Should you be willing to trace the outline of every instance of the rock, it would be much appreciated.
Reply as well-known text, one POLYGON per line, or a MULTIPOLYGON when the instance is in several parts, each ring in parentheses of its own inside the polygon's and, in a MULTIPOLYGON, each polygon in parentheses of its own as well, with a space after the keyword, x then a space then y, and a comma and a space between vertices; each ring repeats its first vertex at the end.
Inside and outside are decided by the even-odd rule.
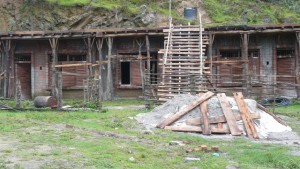
POLYGON ((241 168, 237 165, 228 165, 228 167, 227 165, 225 169, 239 169, 241 168))
POLYGON ((171 141, 170 140, 169 145, 175 145, 184 146, 185 145, 183 141, 171 141))
POLYGON ((186 157, 185 160, 185 162, 200 161, 200 158, 186 157))
POLYGON ((212 156, 219 157, 221 155, 218 153, 213 153, 212 156))
POLYGON ((128 161, 135 162, 135 158, 134 157, 130 157, 129 159, 130 160, 128 161))
POLYGON ((200 169, 197 167, 193 167, 190 169, 200 169))
POLYGON ((153 134, 155 133, 151 130, 143 130, 142 129, 141 134, 153 134))
POLYGON ((145 5, 141 5, 139 8, 141 12, 141 14, 146 14, 147 10, 147 6, 144 4, 145 5))

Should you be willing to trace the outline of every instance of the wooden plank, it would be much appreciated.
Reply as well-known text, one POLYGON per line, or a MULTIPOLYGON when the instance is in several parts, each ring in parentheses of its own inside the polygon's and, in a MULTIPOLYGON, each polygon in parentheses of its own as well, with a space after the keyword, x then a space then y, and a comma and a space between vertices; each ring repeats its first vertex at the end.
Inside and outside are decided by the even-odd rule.
MULTIPOLYGON (((193 132, 202 133, 202 128, 197 126, 165 126, 165 128, 163 129, 175 131, 186 132, 193 132)), ((213 133, 220 134, 226 134, 230 133, 229 129, 221 128, 223 129, 215 128, 211 128, 211 132, 213 133)))
MULTIPOLYGON (((180 49, 176 49, 172 48, 174 49, 169 49, 169 52, 178 52, 182 51, 195 52, 200 52, 200 51, 199 47, 198 49, 196 49, 192 48, 194 49, 181 47, 180 49)), ((166 51, 164 49, 161 51, 166 51)), ((205 51, 204 48, 203 51, 205 51)))
POLYGON ((89 75, 85 74, 76 73, 70 72, 61 72, 63 76, 64 75, 69 75, 76 76, 89 77, 89 75))
POLYGON ((203 134, 205 135, 209 135, 211 134, 210 125, 208 119, 208 114, 207 116, 208 111, 207 106, 208 101, 207 100, 205 101, 201 104, 200 103, 200 108, 203 121, 203 125, 202 130, 203 128, 203 134))
MULTIPOLYGON (((175 27, 171 30, 174 32, 199 32, 199 28, 179 28, 175 27)), ((169 32, 169 29, 164 29, 163 32, 169 32)), ((204 29, 203 30, 204 32, 204 29)))
POLYGON ((93 64, 91 63, 80 63, 76 64, 69 64, 59 65, 55 65, 55 68, 69 67, 85 66, 89 66, 93 64))
POLYGON ((236 120, 232 111, 229 103, 225 94, 226 93, 219 93, 221 94, 217 94, 217 96, 221 105, 222 109, 226 119, 228 125, 231 133, 233 136, 237 136, 242 134, 242 132, 238 127, 236 123, 236 120))
POLYGON ((244 124, 246 131, 248 137, 253 138, 258 138, 257 132, 255 128, 254 124, 251 118, 250 119, 250 114, 247 106, 244 100, 244 98, 241 92, 232 93, 234 94, 234 97, 239 108, 239 110, 241 114, 244 124))
POLYGON ((199 97, 189 105, 179 111, 167 118, 162 121, 157 127, 162 128, 171 124, 186 114, 190 111, 192 110, 203 102, 208 99, 214 95, 215 94, 211 92, 207 92, 204 94, 200 96, 202 97, 199 97))
MULTIPOLYGON (((225 115, 222 115, 218 116, 214 116, 208 117, 208 120, 210 124, 225 123, 226 121, 225 115)), ((199 118, 191 118, 186 120, 187 125, 198 126, 203 124, 203 121, 201 117, 197 117, 199 118)), ((258 113, 250 113, 251 120, 252 119, 258 119, 260 118, 260 114, 258 113)), ((236 114, 234 113, 235 120, 237 121, 242 120, 242 118, 240 114, 236 114)))

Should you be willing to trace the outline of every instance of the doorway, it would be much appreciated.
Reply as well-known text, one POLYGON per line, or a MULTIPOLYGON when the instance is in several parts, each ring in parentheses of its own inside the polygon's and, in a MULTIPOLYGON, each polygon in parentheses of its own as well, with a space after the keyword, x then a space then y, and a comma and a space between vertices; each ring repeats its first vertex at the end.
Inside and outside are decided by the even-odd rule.
POLYGON ((23 100, 32 99, 31 82, 31 55, 15 55, 15 69, 16 79, 20 81, 21 89, 21 99, 23 100))

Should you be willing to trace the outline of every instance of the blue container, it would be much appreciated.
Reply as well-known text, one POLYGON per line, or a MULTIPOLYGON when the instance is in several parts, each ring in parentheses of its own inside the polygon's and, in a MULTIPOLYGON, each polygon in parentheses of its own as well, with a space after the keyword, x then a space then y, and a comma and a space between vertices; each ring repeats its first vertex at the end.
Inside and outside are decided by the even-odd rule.
POLYGON ((184 18, 188 20, 196 20, 197 18, 197 8, 195 7, 191 7, 187 8, 184 8, 184 18))

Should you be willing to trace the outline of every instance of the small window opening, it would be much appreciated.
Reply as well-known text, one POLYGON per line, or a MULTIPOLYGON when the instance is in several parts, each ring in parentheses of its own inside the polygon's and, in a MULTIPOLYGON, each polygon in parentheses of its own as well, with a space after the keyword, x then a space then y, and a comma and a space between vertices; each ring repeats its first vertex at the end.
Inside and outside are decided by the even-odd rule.
POLYGON ((277 58, 290 58, 294 57, 295 53, 294 55, 294 50, 288 49, 277 49, 277 58))
POLYGON ((259 58, 260 54, 259 50, 249 50, 248 53, 248 57, 251 58, 259 58))
POLYGON ((31 61, 31 55, 15 55, 15 61, 31 61))
POLYGON ((240 50, 222 50, 221 49, 220 54, 223 58, 240 58, 241 57, 241 53, 240 50))
POLYGON ((130 62, 121 62, 121 84, 130 84, 130 62))

